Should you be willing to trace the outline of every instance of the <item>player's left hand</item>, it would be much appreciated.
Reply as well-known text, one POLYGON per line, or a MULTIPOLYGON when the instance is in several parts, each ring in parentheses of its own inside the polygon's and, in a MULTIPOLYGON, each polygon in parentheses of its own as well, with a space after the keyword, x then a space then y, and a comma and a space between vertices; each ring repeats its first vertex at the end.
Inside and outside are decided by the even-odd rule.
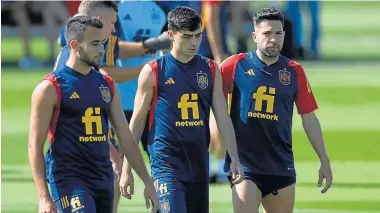
POLYGON ((121 178, 119 183, 121 194, 128 199, 131 200, 132 196, 134 193, 134 180, 133 176, 132 171, 126 171, 122 173, 121 178), (129 187, 129 191, 128 189, 129 187))
POLYGON ((231 165, 230 163, 230 168, 232 173, 231 176, 232 180, 232 184, 238 184, 242 182, 243 178, 243 172, 242 167, 239 160, 232 160, 231 165))
POLYGON ((323 182, 323 179, 326 179, 326 183, 325 187, 321 190, 321 193, 326 193, 329 188, 331 187, 333 178, 330 163, 329 161, 325 162, 321 162, 321 165, 319 171, 319 176, 318 187, 321 187, 323 182))

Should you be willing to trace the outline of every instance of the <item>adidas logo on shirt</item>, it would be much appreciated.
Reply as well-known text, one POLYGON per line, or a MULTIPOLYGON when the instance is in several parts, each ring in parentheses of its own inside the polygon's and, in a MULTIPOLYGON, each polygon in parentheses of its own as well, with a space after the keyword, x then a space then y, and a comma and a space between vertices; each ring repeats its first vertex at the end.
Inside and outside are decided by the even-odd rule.
POLYGON ((244 73, 252 76, 254 76, 255 75, 253 69, 251 69, 246 72, 244 73))
POLYGON ((80 97, 75 91, 70 97, 70 99, 79 99, 80 97))
POLYGON ((170 77, 165 83, 166 84, 175 84, 174 80, 170 77))

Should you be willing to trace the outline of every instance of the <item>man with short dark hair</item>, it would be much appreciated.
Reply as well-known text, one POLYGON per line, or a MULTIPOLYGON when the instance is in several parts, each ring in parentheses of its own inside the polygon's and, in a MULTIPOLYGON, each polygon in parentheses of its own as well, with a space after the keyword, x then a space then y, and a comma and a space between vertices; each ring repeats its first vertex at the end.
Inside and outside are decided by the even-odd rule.
MULTIPOLYGON (((261 202, 266 213, 289 213, 293 212, 295 193, 296 176, 292 146, 292 125, 293 107, 295 103, 302 120, 304 129, 321 162, 318 185, 321 186, 323 179, 326 178, 326 186, 321 193, 325 193, 332 184, 332 174, 329 159, 326 152, 320 124, 314 112, 318 108, 308 80, 302 66, 296 62, 279 54, 283 45, 284 33, 283 26, 284 20, 282 14, 273 7, 260 9, 253 17, 254 31, 251 36, 257 45, 256 51, 234 55, 224 61, 221 66, 224 93, 229 103, 230 115, 235 129, 239 156, 244 171, 243 182, 237 186, 231 181, 234 209, 235 213, 249 213, 258 212, 258 207, 261 202)), ((228 150, 224 171, 230 172, 231 157, 228 150)))
POLYGON ((189 7, 178 7, 168 13, 168 33, 173 45, 171 52, 145 65, 138 79, 138 86, 133 113, 130 124, 130 129, 138 142, 141 137, 148 113, 150 109, 149 124, 148 149, 150 156, 152 175, 160 201, 160 212, 198 213, 209 213, 209 205, 208 150, 210 142, 209 117, 211 108, 215 115, 216 121, 227 149, 231 155, 232 160, 231 167, 233 182, 237 184, 241 179, 241 168, 237 153, 233 127, 227 112, 227 108, 222 91, 220 74, 216 63, 212 60, 197 54, 202 37, 202 24, 200 16, 189 7))
MULTIPOLYGON (((158 208, 158 201, 151 178, 148 173, 138 147, 129 129, 121 108, 119 93, 111 77, 103 75, 93 68, 99 65, 104 52, 103 44, 104 32, 102 21, 95 17, 83 16, 77 16, 68 20, 65 33, 70 52, 69 58, 65 64, 61 65, 45 77, 41 83, 37 86, 32 96, 29 143, 29 159, 38 193, 39 203, 39 212, 57 213, 57 208, 61 213, 76 212, 93 212, 112 213, 113 209, 114 184, 114 177, 110 155, 110 149, 114 149, 112 145, 108 143, 108 120, 112 124, 120 141, 121 149, 145 185, 144 195, 149 209, 149 202, 152 201, 154 206, 154 213, 158 208), (47 134, 49 138, 50 144, 44 164, 43 148, 47 134), (47 186, 46 179, 50 186, 50 196, 47 186)), ((112 159, 120 161, 115 150, 116 156, 112 159)))
MULTIPOLYGON (((122 67, 118 66, 119 60, 121 59, 125 59, 152 53, 161 48, 168 48, 170 45, 170 40, 163 35, 159 36, 159 35, 136 42, 124 41, 120 41, 119 39, 122 27, 117 15, 119 11, 119 5, 116 1, 84 0, 82 0, 79 6, 77 15, 85 15, 97 17, 101 19, 105 27, 104 44, 104 54, 100 64, 96 68, 102 73, 109 76, 117 83, 127 82, 136 78, 140 72, 144 64, 133 64, 132 66, 122 67)), ((64 64, 68 58, 69 53, 69 49, 66 44, 65 33, 61 31, 61 41, 62 49, 56 63, 56 68, 60 64, 64 64)), ((125 108, 125 102, 130 99, 126 97, 126 93, 130 92, 129 96, 134 96, 133 92, 127 90, 125 87, 119 87, 123 108, 125 108)), ((133 177, 131 172, 128 174, 124 173, 124 178, 127 174, 127 180, 123 179, 123 183, 125 183, 125 188, 129 188, 129 191, 133 191, 133 177)), ((117 208, 120 198, 120 190, 118 181, 115 181, 115 195, 114 212, 117 212, 117 208)), ((114 131, 110 127, 109 138, 111 142, 122 157, 122 153, 116 140, 114 131)), ((123 194, 127 199, 131 199, 131 193, 130 192, 123 194)), ((124 84, 129 84, 129 82, 124 84)))

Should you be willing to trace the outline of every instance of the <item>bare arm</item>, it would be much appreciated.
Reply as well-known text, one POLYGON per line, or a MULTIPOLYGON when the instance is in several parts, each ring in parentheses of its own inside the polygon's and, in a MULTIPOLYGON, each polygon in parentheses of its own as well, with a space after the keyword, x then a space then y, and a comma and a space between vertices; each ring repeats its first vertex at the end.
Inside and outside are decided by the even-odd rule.
POLYGON ((29 137, 28 152, 29 160, 32 171, 33 176, 39 198, 50 196, 46 182, 45 167, 43 150, 51 120, 54 108, 57 101, 57 96, 53 84, 46 80, 43 81, 37 86, 32 95, 32 99, 30 119, 30 126, 29 137))
POLYGON ((213 99, 212 108, 216 121, 219 132, 222 138, 228 152, 232 160, 238 160, 238 155, 237 151, 235 134, 233 125, 231 120, 228 114, 226 101, 223 94, 222 87, 222 81, 220 73, 218 67, 216 67, 215 78, 215 82, 213 94, 213 99))
POLYGON ((326 179, 326 183, 325 187, 321 191, 321 193, 326 193, 332 184, 333 177, 329 159, 326 151, 321 128, 320 124, 314 112, 312 112, 305 114, 301 115, 303 126, 306 133, 309 139, 309 140, 318 156, 320 160, 321 164, 319 171, 318 187, 322 186, 323 179, 326 179))
POLYGON ((140 141, 145 125, 146 120, 152 100, 154 92, 155 77, 151 67, 147 63, 143 68, 139 77, 138 86, 137 92, 135 98, 133 115, 132 115, 130 123, 130 129, 132 133, 135 137, 136 141, 140 141))
MULTIPOLYGON (((134 105, 134 110, 131 118, 129 127, 138 144, 139 140, 140 141, 145 125, 147 115, 152 101, 154 90, 154 74, 151 67, 147 63, 144 67, 139 77, 137 93, 136 93, 134 105)), ((128 171, 129 167, 129 164, 124 157, 123 171, 128 171)))
POLYGON ((141 70, 142 66, 126 68, 127 67, 117 67, 103 66, 99 69, 102 74, 111 76, 111 78, 113 78, 115 82, 119 83, 122 82, 126 82, 134 79, 137 78, 141 70))
MULTIPOLYGON (((143 43, 141 42, 132 42, 124 41, 120 41, 118 42, 119 48, 119 58, 122 59, 126 59, 142 56, 147 52, 145 48, 143 47, 143 43)), ((141 71, 141 68, 140 69, 141 71)))
POLYGON ((314 112, 312 112, 302 115, 301 115, 303 127, 309 139, 309 140, 318 156, 322 164, 323 163, 328 163, 329 159, 325 148, 324 139, 323 139, 321 127, 319 121, 314 112))
POLYGON ((144 162, 140 151, 135 139, 131 133, 129 129, 128 123, 126 119, 122 110, 120 96, 117 88, 115 85, 115 91, 113 100, 111 106, 110 114, 109 118, 119 140, 120 146, 123 153, 144 183, 145 185, 149 184, 151 180, 144 162))

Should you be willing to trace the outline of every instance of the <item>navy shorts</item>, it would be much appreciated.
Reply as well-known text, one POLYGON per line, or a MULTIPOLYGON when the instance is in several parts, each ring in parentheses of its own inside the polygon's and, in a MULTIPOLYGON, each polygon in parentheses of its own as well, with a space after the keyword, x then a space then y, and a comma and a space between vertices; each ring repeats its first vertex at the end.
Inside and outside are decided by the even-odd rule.
POLYGON ((209 213, 209 184, 201 182, 183 182, 177 179, 170 177, 155 179, 154 183, 158 197, 159 197, 160 204, 159 213, 209 213))
POLYGON ((100 195, 95 195, 92 193, 85 187, 79 185, 63 189, 57 189, 58 192, 53 198, 58 208, 61 213, 113 213, 113 194, 108 196, 99 194, 100 195))
MULTIPOLYGON (((256 174, 249 172, 244 172, 244 176, 243 179, 245 180, 249 180, 256 184, 258 188, 261 192, 262 194, 262 198, 270 194, 277 195, 279 189, 285 188, 295 183, 296 183, 296 177, 294 176, 282 176, 268 175, 256 174)), ((231 177, 229 174, 228 178, 230 182, 231 186, 232 189, 233 185, 231 181, 231 177)))
MULTIPOLYGON (((140 140, 143 146, 143 148, 148 154, 147 144, 148 140, 149 124, 149 120, 147 119, 143 133, 140 140)), ((114 146, 118 152, 120 156, 122 152, 121 152, 119 144, 116 139, 114 130, 112 129, 114 128, 109 128, 108 136, 110 140, 110 141, 114 146)), ((129 123, 133 113, 132 111, 124 111, 125 117, 129 123)))

